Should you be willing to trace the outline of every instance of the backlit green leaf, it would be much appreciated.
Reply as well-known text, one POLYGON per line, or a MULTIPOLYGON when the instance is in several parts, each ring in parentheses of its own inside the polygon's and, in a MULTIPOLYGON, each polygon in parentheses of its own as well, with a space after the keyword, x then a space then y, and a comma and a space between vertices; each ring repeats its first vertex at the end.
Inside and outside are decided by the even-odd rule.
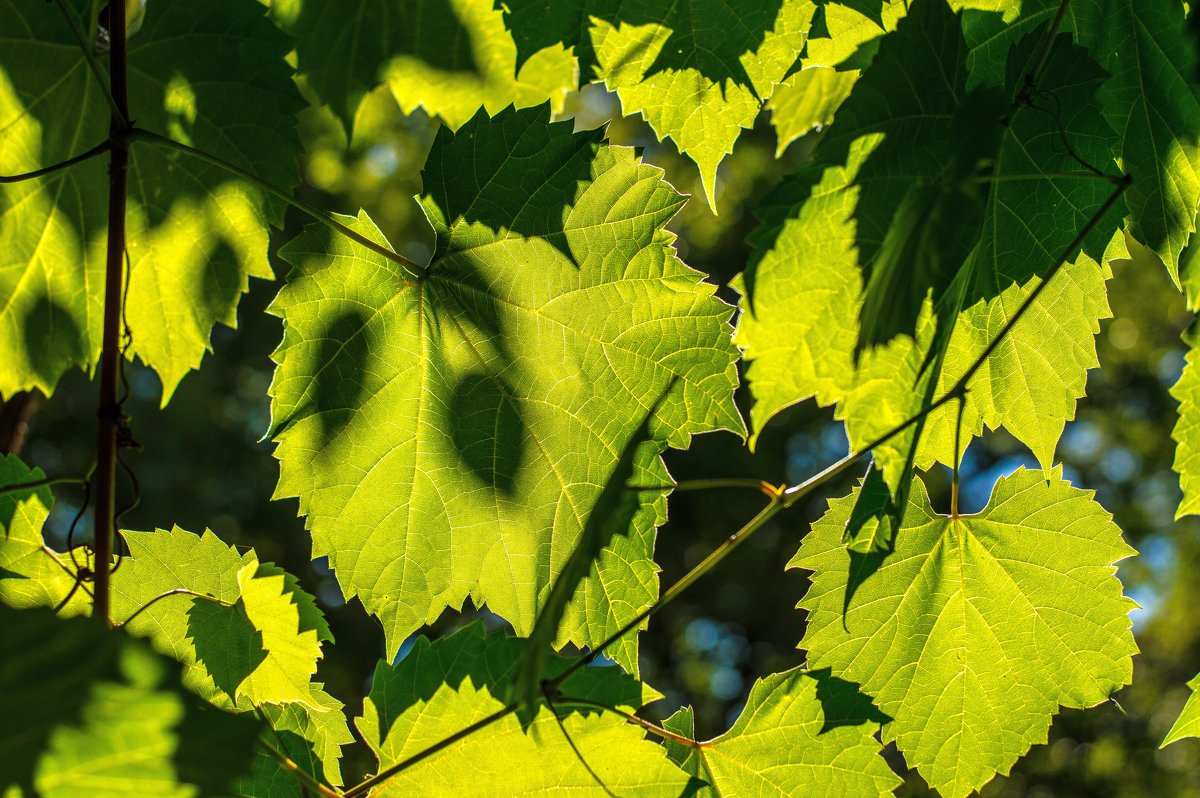
POLYGON ((222 707, 249 709, 256 705, 295 702, 314 704, 310 684, 321 655, 320 641, 330 639, 329 629, 310 599, 276 567, 258 563, 253 551, 240 555, 210 532, 198 536, 177 527, 169 531, 122 532, 131 554, 112 578, 114 622, 127 623, 130 632, 149 636, 156 648, 185 664, 185 684, 222 707))
POLYGON ((923 483, 915 480, 893 553, 870 578, 851 587, 852 554, 846 550, 841 537, 856 496, 833 501, 826 516, 815 525, 789 566, 812 571, 812 587, 799 606, 809 612, 804 647, 811 667, 832 669, 834 675, 860 683, 891 721, 882 730, 935 789, 947 796, 966 796, 999 773, 1004 775, 1032 744, 1044 742, 1052 718, 1060 706, 1083 708, 1102 702, 1131 679, 1134 646, 1128 614, 1136 605, 1122 595, 1113 563, 1133 554, 1109 516, 1087 492, 1073 487, 1058 473, 1021 470, 997 482, 988 506, 977 515, 954 518, 937 515, 930 506, 923 483))
MULTIPOLYGON (((832 677, 828 672, 810 673, 795 669, 756 681, 734 726, 716 739, 690 746, 668 741, 668 752, 685 771, 710 785, 697 793, 697 798, 723 798, 809 795, 848 796, 889 796, 901 782, 881 756, 881 746, 874 736, 884 718, 851 683, 832 677)), ((692 710, 686 707, 664 722, 668 730, 694 740, 692 710)))
POLYGON ((710 207, 715 208, 717 166, 732 149, 742 129, 752 127, 762 105, 791 70, 803 46, 817 5, 811 0, 741 0, 735 4, 718 0, 693 0, 684 4, 659 0, 558 0, 505 0, 506 20, 523 53, 557 40, 575 49, 583 82, 600 81, 619 95, 624 115, 641 114, 661 140, 669 138, 698 165, 710 207))
POLYGON ((456 129, 465 123, 482 107, 494 114, 511 103, 524 108, 550 101, 555 110, 560 108, 567 91, 578 84, 574 61, 561 45, 548 47, 517 64, 517 48, 498 11, 489 0, 349 0, 331 4, 288 0, 271 0, 272 14, 281 27, 295 37, 298 68, 308 87, 339 116, 350 131, 363 96, 376 87, 386 83, 405 114, 420 108, 456 129))
MULTIPOLYGON (((966 46, 956 20, 938 0, 923 0, 885 41, 816 151, 814 158, 835 163, 807 167, 765 203, 763 228, 753 237, 761 255, 741 279, 744 312, 739 322, 738 343, 745 349, 752 395, 751 425, 755 435, 780 409, 813 396, 822 404, 836 403, 854 447, 860 447, 918 413, 924 402, 947 392, 987 348, 1064 253, 1070 261, 992 353, 969 387, 963 424, 964 445, 986 427, 1006 426, 1049 467, 1057 440, 1085 386, 1087 370, 1097 365, 1093 335, 1109 312, 1104 284, 1109 272, 1100 262, 1114 254, 1117 213, 1107 214, 1082 241, 1082 256, 1071 248, 1078 234, 1117 188, 1094 168, 1114 177, 1112 132, 1101 118, 1095 92, 1104 74, 1067 36, 1058 37, 1048 51, 1038 101, 1003 122, 996 147, 955 133, 963 124, 989 131, 995 102, 967 91, 966 46), (932 92, 911 89, 937 68, 946 76, 944 87, 932 92), (956 47, 933 47, 925 35, 934 27, 956 47), (965 224, 959 207, 979 202, 974 224, 965 224), (935 269, 925 252, 938 252, 945 265, 935 269), (953 238, 968 234, 969 256, 953 238), (905 214, 924 197, 927 210, 905 214), (1040 214, 1048 224, 1029 225, 1040 214), (871 320, 865 331, 855 318, 871 320)), ((953 461, 957 401, 928 417, 915 464, 953 461)), ((1011 108, 1045 40, 1038 30, 1012 49, 1005 92, 1011 108)), ((914 433, 905 433, 875 453, 890 488, 897 489, 914 433)))
POLYGON ((1196 348, 1192 348, 1187 353, 1185 366, 1179 379, 1171 389, 1171 395, 1179 402, 1178 419, 1171 434, 1177 445, 1173 468, 1180 476, 1180 486, 1183 492, 1183 497, 1176 511, 1176 518, 1200 513, 1200 368, 1197 364, 1196 348))
POLYGON ((1105 118, 1120 135, 1119 156, 1123 169, 1133 177, 1133 184, 1125 196, 1128 230, 1135 239, 1157 253, 1178 283, 1178 258, 1193 230, 1200 197, 1200 96, 1194 88, 1198 57, 1192 33, 1186 30, 1183 4, 1175 0, 1082 0, 1071 5, 1079 40, 1112 76, 1099 88, 1105 118))
MULTIPOLYGON (((159 372, 165 403, 182 377, 202 360, 214 324, 236 325, 236 306, 251 277, 271 277, 267 259, 268 223, 282 224, 281 205, 263 191, 218 168, 175 152, 136 144, 130 157, 128 226, 130 277, 127 316, 133 335, 132 353, 159 372)), ((200 6, 167 2, 150 5, 140 32, 129 44, 129 103, 139 126, 200 148, 286 188, 296 183, 299 144, 291 118, 302 105, 283 57, 290 47, 254 0, 233 0, 200 6)), ((61 374, 73 365, 91 370, 100 350, 108 181, 103 157, 41 179, 0 186, 0 357, 0 396, 31 387, 51 393, 61 374)), ((110 111, 66 22, 55 5, 6 0, 0 3, 0 131, 0 175, 26 172, 76 156, 108 138, 110 111)), ((66 7, 85 34, 95 38, 95 2, 68 0, 66 7)))
POLYGON ((1164 739, 1160 747, 1164 747, 1181 739, 1189 737, 1200 737, 1200 699, 1197 695, 1197 690, 1200 686, 1200 674, 1187 683, 1192 692, 1183 709, 1164 739))
MULTIPOLYGON (((668 478, 656 454, 666 445, 686 447, 692 434, 715 429, 742 430, 731 396, 736 380, 728 323, 731 310, 674 254, 673 235, 662 228, 684 201, 629 149, 604 145, 598 131, 571 134, 569 123, 546 125, 547 108, 478 116, 456 134, 441 131, 425 167, 422 205, 437 235, 434 261, 418 281, 356 244, 312 228, 281 252, 295 268, 272 308, 286 323, 272 393, 273 428, 281 464, 280 496, 298 496, 313 535, 315 556, 327 555, 343 589, 383 620, 390 655, 415 630, 471 596, 527 634, 622 449, 651 405, 675 382, 650 422, 651 439, 640 449, 633 468, 637 484, 662 486, 668 478)), ((629 534, 613 540, 568 608, 561 640, 594 645, 649 605, 658 591, 651 555, 654 527, 664 519, 662 492, 647 491, 629 534)), ((637 668, 632 635, 613 654, 629 669, 637 668)), ((382 244, 384 238, 365 215, 347 222, 382 244)))
MULTIPOLYGON (((75 567, 67 555, 56 552, 45 544, 42 530, 53 503, 53 496, 49 487, 0 493, 0 602, 19 609, 38 607, 57 607, 68 597, 75 585, 75 567)), ((0 489, 43 479, 45 475, 40 469, 30 469, 15 455, 0 455, 0 489)), ((89 612, 90 602, 85 594, 77 589, 60 611, 64 617, 89 612)), ((77 551, 80 566, 89 562, 82 551, 77 551)))

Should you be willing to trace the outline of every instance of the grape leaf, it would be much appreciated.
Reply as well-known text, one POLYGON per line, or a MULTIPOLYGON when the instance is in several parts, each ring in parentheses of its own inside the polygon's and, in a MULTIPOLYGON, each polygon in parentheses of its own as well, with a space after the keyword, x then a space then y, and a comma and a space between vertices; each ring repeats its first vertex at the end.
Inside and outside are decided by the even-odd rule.
MULTIPOLYGON (((554 710, 544 704, 529 710, 525 723, 512 713, 385 780, 370 793, 377 796, 550 795, 609 796, 613 794, 674 797, 687 794, 690 779, 671 762, 663 748, 645 739, 642 731, 617 714, 590 707, 580 709, 564 697, 554 710)), ((420 637, 407 655, 393 667, 379 663, 357 727, 379 761, 380 772, 503 708, 524 642, 497 632, 487 633, 478 622, 434 643, 420 637)), ((640 684, 614 667, 584 668, 561 685, 562 695, 592 701, 630 712, 640 708, 645 692, 640 684)), ((554 656, 548 670, 552 677, 566 668, 568 661, 554 656)))
POLYGON ((892 556, 846 601, 850 562, 841 537, 856 496, 832 501, 825 517, 815 525, 788 567, 812 571, 812 587, 799 606, 810 614, 804 641, 811 667, 829 667, 840 677, 858 682, 892 720, 882 730, 935 789, 948 796, 965 796, 1011 766, 1034 743, 1045 742, 1050 721, 1059 706, 1082 708, 1102 702, 1132 678, 1131 656, 1136 652, 1127 613, 1137 605, 1122 596, 1113 563, 1134 553, 1122 540, 1119 530, 1089 492, 1072 487, 1058 472, 1019 471, 998 481, 987 507, 978 515, 950 518, 934 514, 921 481, 915 479, 892 556))
MULTIPOLYGON (((390 656, 410 633, 471 596, 527 634, 621 451, 648 409, 673 380, 633 466, 636 484, 662 486, 669 478, 656 454, 666 444, 685 448, 692 434, 715 429, 742 430, 731 396, 736 380, 727 306, 675 254, 672 235, 661 228, 684 201, 630 150, 602 144, 600 131, 572 134, 568 122, 546 126, 546 107, 477 117, 456 134, 441 130, 425 166, 422 205, 437 234, 434 262, 416 281, 379 256, 313 228, 280 252, 295 267, 271 309, 286 322, 272 389, 272 426, 282 470, 277 496, 299 496, 318 556, 327 555, 343 589, 383 621, 390 656)), ((654 526, 665 519, 661 490, 646 491, 629 535, 614 539, 567 610, 562 640, 595 645, 651 603, 658 589, 651 553, 654 526)), ((630 635, 613 653, 626 668, 636 669, 636 638, 630 635)), ((386 242, 367 216, 347 222, 380 243, 386 242)))
POLYGON ((256 705, 298 702, 321 709, 320 699, 314 699, 309 685, 321 654, 321 640, 331 640, 329 629, 315 604, 280 570, 268 564, 260 564, 252 551, 240 555, 210 532, 198 536, 177 527, 169 531, 122 532, 131 554, 112 577, 112 616, 116 623, 126 623, 130 632, 148 636, 156 648, 185 664, 184 683, 203 697, 226 708, 249 709, 256 705))
POLYGON ((1180 714, 1162 742, 1160 748, 1187 737, 1200 737, 1200 700, 1196 692, 1200 687, 1200 674, 1188 682, 1187 686, 1192 692, 1180 714))
POLYGON ((85 619, 58 619, 47 609, 16 611, 0 605, 0 702, 0 715, 7 721, 0 733, 0 792, 16 784, 47 798, 94 795, 101 784, 105 795, 158 796, 226 796, 229 784, 249 769, 258 722, 210 708, 179 687, 179 666, 155 654, 144 643, 85 619))
POLYGON ((687 3, 667 3, 660 0, 564 0, 550 4, 542 0, 499 0, 522 55, 557 40, 573 48, 580 62, 581 79, 601 81, 619 96, 624 115, 641 114, 661 140, 669 138, 698 166, 710 208, 716 209, 715 187, 718 163, 731 151, 742 129, 752 127, 763 104, 788 74, 803 46, 816 7, 812 0, 742 0, 736 4, 717 0, 693 0, 687 3))
MULTIPOLYGON (((935 370, 938 396, 949 390, 983 352, 1111 193, 1115 187, 1076 162, 1062 144, 1095 166, 1111 164, 1112 133, 1101 120, 1094 92, 1104 73, 1064 36, 1049 49, 1041 87, 1054 108, 1025 107, 1005 126, 989 169, 978 177, 989 185, 975 247, 959 273, 962 306, 952 313, 949 273, 918 278, 894 258, 884 260, 896 280, 910 280, 902 302, 880 277, 871 308, 887 307, 904 316, 874 329, 867 340, 877 340, 911 323, 915 339, 902 335, 853 361, 864 332, 853 319, 876 314, 867 307, 876 273, 865 274, 873 258, 893 257, 886 246, 910 192, 907 180, 951 159, 974 161, 972 153, 946 155, 960 140, 923 94, 889 107, 901 94, 887 89, 909 69, 913 80, 946 56, 943 50, 910 52, 905 40, 953 25, 942 3, 921 2, 885 42, 814 155, 833 164, 808 166, 765 203, 762 228, 752 238, 760 254, 738 285, 744 296, 737 340, 750 362, 747 373, 755 402, 750 413, 753 435, 782 408, 813 396, 822 404, 838 403, 837 417, 846 419, 851 442, 856 449, 919 412, 935 370), (924 292, 939 287, 948 300, 934 319, 924 292), (1055 224, 1029 225, 1027 220, 1054 208, 1055 224), (938 151, 911 161, 911 155, 939 140, 938 151), (937 354, 945 354, 939 370, 927 367, 937 354), (922 109, 914 122, 908 108, 922 109)), ((1087 369, 1096 366, 1094 338, 1100 320, 1110 315, 1104 288, 1118 217, 1109 213, 1083 241, 1083 249, 1008 334, 972 383, 963 422, 968 436, 1002 424, 1030 447, 1045 467, 1050 465, 1057 440, 1085 386, 1087 369)), ((915 463, 925 468, 935 460, 951 462, 958 406, 953 402, 929 416, 915 463)), ((1037 30, 1013 48, 1005 94, 1016 97, 1045 34, 1037 30)), ((896 490, 914 431, 876 453, 890 488, 896 490)), ((948 109, 973 102, 966 90, 962 40, 953 50, 959 65, 941 67, 960 87, 942 99, 948 109)), ((906 224, 911 235, 922 235, 920 218, 906 224)), ((942 234, 962 234, 961 225, 942 234)))
MULTIPOLYGON (((831 677, 828 672, 810 673, 795 669, 757 680, 737 721, 726 733, 713 740, 690 746, 668 740, 667 749, 672 758, 687 772, 710 785, 696 793, 697 798, 812 795, 889 796, 901 782, 882 757, 880 745, 874 736, 884 718, 851 683, 831 677)), ((695 737, 691 707, 682 709, 664 723, 666 729, 692 741, 695 737)))
POLYGON ((308 87, 339 116, 348 131, 353 131, 355 115, 365 95, 385 82, 405 114, 421 107, 453 128, 462 126, 482 107, 493 113, 513 103, 522 108, 549 101, 556 111, 560 109, 567 92, 577 86, 575 60, 560 46, 546 48, 517 64, 517 49, 499 13, 485 0, 357 0, 328 4, 288 0, 271 0, 272 15, 279 25, 295 37, 298 68, 308 87))
POLYGON ((1173 468, 1180 476, 1180 485, 1183 495, 1175 514, 1176 519, 1193 514, 1200 514, 1200 368, 1197 364, 1196 348, 1192 347, 1187 353, 1184 368, 1179 379, 1171 389, 1171 396, 1179 402, 1178 419, 1172 431, 1172 437, 1177 445, 1173 468))
MULTIPOLYGON (((82 591, 75 590, 75 595, 67 598, 75 586, 75 567, 68 559, 45 545, 41 532, 53 503, 53 496, 48 486, 0 493, 0 602, 19 609, 38 607, 57 607, 67 599, 59 611, 63 617, 89 612, 90 601, 82 591)), ((0 489, 43 479, 46 475, 39 469, 30 469, 14 454, 0 455, 0 489)), ((80 552, 80 564, 89 562, 80 552)))
MULTIPOLYGON (((271 277, 267 256, 268 223, 282 224, 282 204, 260 189, 200 160, 139 144, 130 155, 128 228, 130 276, 127 316, 133 335, 132 353, 154 368, 162 379, 164 404, 183 375, 200 363, 215 322, 235 326, 237 303, 252 277, 271 277)), ((253 0, 234 0, 205 6, 164 3, 149 8, 141 32, 129 43, 129 101, 138 125, 205 150, 285 188, 296 183, 299 142, 290 118, 302 105, 284 57, 290 47, 253 0)), ((0 187, 0 359, 8 365, 0 374, 0 396, 33 387, 50 394, 60 375, 74 364, 91 369, 100 349, 108 183, 103 158, 46 177, 0 187)), ((110 111, 69 27, 55 6, 5 0, 0 3, 0 26, 5 38, 0 64, 0 174, 22 173, 76 156, 108 138, 110 111)), ((85 34, 95 31, 92 0, 68 0, 67 9, 85 34)))
POLYGON ((1200 97, 1191 84, 1197 69, 1197 55, 1192 33, 1186 30, 1184 8, 1177 0, 1085 0, 1071 4, 1078 38, 1112 76, 1099 88, 1105 117, 1120 136, 1119 156, 1124 170, 1135 178, 1125 197, 1129 234, 1158 255, 1178 283, 1179 256, 1195 228, 1196 211, 1200 200, 1200 97))

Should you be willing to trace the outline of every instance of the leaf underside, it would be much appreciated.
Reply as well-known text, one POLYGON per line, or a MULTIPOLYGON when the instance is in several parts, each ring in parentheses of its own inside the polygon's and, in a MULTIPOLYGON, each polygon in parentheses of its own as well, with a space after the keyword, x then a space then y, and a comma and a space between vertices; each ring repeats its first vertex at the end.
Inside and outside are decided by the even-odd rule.
MULTIPOLYGON (((418 280, 363 247, 312 228, 280 253, 294 268, 271 310, 284 319, 285 333, 271 390, 273 427, 282 472, 277 496, 298 496, 314 540, 314 556, 327 555, 343 589, 383 621, 391 654, 410 633, 470 596, 527 634, 622 449, 652 404, 663 396, 634 462, 634 483, 648 486, 629 532, 608 545, 567 611, 562 640, 593 646, 649 605, 657 594, 656 568, 650 558, 655 526, 664 521, 666 473, 657 454, 667 445, 686 447, 692 434, 716 429, 743 430, 731 398, 736 379, 728 307, 675 254, 672 235, 662 228, 684 201, 629 149, 604 145, 599 131, 572 134, 569 123, 548 124, 544 107, 477 117, 454 134, 443 128, 426 163, 421 204, 437 235, 434 260, 418 280)), ((619 662, 636 670, 636 640, 630 635, 613 651, 619 662)), ((347 223, 386 246, 382 236, 365 214, 347 223)))
POLYGON ((1083 708, 1098 704, 1131 680, 1134 645, 1128 612, 1137 606, 1123 595, 1113 564, 1134 553, 1122 540, 1120 532, 1089 492, 1072 487, 1059 473, 1021 470, 998 481, 987 507, 980 514, 953 519, 933 513, 921 480, 915 480, 891 556, 854 587, 849 581, 857 569, 871 567, 866 559, 845 549, 842 538, 856 495, 833 501, 826 516, 814 525, 789 567, 812 571, 812 587, 799 606, 810 614, 802 647, 812 668, 831 668, 835 675, 859 683, 891 720, 883 729, 884 742, 895 741, 908 762, 942 795, 964 797, 999 773, 1004 775, 1032 744, 1045 742, 1049 725, 1059 706, 1083 708))

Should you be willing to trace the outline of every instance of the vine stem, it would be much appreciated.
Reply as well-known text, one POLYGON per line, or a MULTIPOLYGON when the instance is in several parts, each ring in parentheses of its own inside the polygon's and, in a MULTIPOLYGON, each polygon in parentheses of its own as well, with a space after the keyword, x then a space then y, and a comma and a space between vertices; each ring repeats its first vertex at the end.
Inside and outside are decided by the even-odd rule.
POLYGON ((109 195, 102 346, 100 358, 97 440, 96 502, 94 520, 95 571, 93 616, 106 625, 111 625, 109 571, 116 529, 115 491, 120 410, 118 396, 121 362, 121 329, 126 239, 126 212, 129 158, 127 141, 122 135, 128 128, 127 42, 124 7, 125 0, 121 0, 110 35, 109 68, 114 109, 110 123, 109 195))
POLYGON ((393 250, 370 239, 338 221, 331 215, 293 196, 288 192, 231 163, 211 154, 150 131, 135 128, 124 132, 123 140, 130 142, 142 141, 163 148, 176 150, 225 170, 255 185, 335 231, 400 266, 411 279, 419 279, 424 273, 424 269, 393 250))
POLYGON ((85 485, 88 481, 82 478, 70 477, 47 477, 47 478, 9 485, 0 486, 0 496, 11 493, 18 492, 35 490, 40 487, 51 486, 60 484, 85 485))
POLYGON ((38 178, 66 169, 77 164, 91 159, 109 151, 112 145, 110 140, 106 140, 85 152, 64 161, 29 172, 8 176, 0 175, 0 184, 10 184, 38 178))
POLYGON ((1115 185, 1119 185, 1122 178, 1115 176, 1083 170, 1070 172, 1022 173, 993 174, 974 178, 972 182, 986 184, 1054 179, 1085 179, 1100 180, 1115 185))
POLYGON ((324 798, 341 798, 341 795, 319 781, 301 767, 285 754, 260 737, 256 742, 260 748, 270 756, 295 778, 324 798))

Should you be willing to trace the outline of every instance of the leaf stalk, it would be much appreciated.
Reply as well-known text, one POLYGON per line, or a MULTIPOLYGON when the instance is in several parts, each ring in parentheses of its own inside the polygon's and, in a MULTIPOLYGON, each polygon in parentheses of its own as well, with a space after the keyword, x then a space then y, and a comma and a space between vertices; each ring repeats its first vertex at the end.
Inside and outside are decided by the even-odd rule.
POLYGON ((92 616, 110 627, 110 571, 116 527, 115 491, 118 450, 118 434, 121 418, 118 388, 121 372, 121 328, 125 279, 126 215, 129 157, 127 142, 122 134, 129 128, 127 64, 127 32, 122 18, 120 24, 112 25, 109 64, 113 110, 110 126, 109 198, 104 293, 102 349, 100 354, 97 438, 96 498, 94 528, 95 573, 92 616))
POLYGON ((87 484, 87 480, 75 477, 49 477, 22 483, 0 486, 0 496, 12 493, 35 490, 42 487, 51 486, 61 484, 70 484, 80 486, 87 484))
POLYGON ((35 179, 55 173, 91 159, 109 151, 112 147, 111 140, 106 140, 85 152, 64 161, 25 173, 8 176, 0 175, 0 184, 10 184, 35 179))

